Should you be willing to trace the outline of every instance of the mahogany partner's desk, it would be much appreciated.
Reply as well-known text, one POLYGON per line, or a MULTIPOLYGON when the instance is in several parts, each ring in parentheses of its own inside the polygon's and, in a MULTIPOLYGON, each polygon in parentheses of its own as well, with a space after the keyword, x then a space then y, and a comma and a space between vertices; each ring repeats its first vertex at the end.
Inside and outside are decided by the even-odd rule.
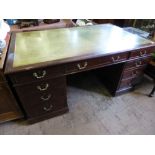
POLYGON ((68 111, 66 92, 66 75, 94 69, 101 68, 100 73, 103 73, 105 84, 112 94, 115 95, 122 93, 131 89, 136 82, 137 78, 141 76, 149 58, 155 47, 155 44, 151 41, 125 31, 120 28, 110 24, 103 25, 100 25, 59 29, 29 32, 25 32, 13 34, 12 36, 7 58, 6 63, 5 73, 8 78, 17 97, 25 112, 26 117, 31 123, 64 113, 68 111))

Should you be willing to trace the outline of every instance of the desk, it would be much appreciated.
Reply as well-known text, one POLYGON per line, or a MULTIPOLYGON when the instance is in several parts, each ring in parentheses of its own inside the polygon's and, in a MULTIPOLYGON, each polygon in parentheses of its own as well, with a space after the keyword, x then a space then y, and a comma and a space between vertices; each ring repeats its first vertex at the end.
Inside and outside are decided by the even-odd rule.
POLYGON ((66 28, 40 31, 15 33, 12 35, 8 55, 6 62, 5 73, 10 81, 15 93, 24 109, 29 122, 32 123, 62 114, 68 111, 66 92, 66 77, 67 75, 85 71, 95 69, 101 69, 100 73, 106 77, 104 79, 107 87, 113 95, 117 95, 123 93, 132 89, 135 83, 135 79, 142 76, 144 69, 151 54, 155 48, 155 43, 151 41, 125 31, 118 27, 111 24, 105 24, 103 25, 99 25, 80 27, 66 28))

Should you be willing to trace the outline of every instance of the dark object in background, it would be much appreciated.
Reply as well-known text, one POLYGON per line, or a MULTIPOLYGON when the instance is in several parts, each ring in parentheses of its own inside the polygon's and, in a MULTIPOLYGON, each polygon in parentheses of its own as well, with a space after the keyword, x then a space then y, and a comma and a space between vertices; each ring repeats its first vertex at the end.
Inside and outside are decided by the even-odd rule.
POLYGON ((5 19, 5 21, 6 21, 8 25, 14 25, 19 21, 16 19, 5 19))
POLYGON ((124 27, 126 20, 124 19, 92 19, 93 22, 97 24, 103 24, 110 23, 120 27, 124 27))
POLYGON ((60 19, 44 19, 43 22, 47 24, 51 24, 56 23, 60 21, 60 19))
POLYGON ((155 91, 155 61, 151 60, 153 61, 151 62, 147 65, 147 67, 145 71, 146 76, 147 75, 154 80, 154 84, 153 88, 148 96, 151 97, 153 97, 153 95, 155 91))
POLYGON ((18 24, 20 28, 22 28, 34 26, 38 26, 39 24, 39 23, 38 19, 20 19, 19 21, 18 19, 18 24))

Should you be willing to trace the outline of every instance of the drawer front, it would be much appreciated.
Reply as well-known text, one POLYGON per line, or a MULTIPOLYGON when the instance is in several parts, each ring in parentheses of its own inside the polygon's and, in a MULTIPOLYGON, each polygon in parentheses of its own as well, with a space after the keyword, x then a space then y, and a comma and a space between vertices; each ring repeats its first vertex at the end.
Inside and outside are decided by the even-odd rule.
POLYGON ((126 63, 125 68, 126 70, 130 69, 141 68, 142 66, 142 68, 146 66, 150 59, 151 58, 146 58, 148 59, 140 59, 136 60, 126 63))
POLYGON ((7 84, 8 83, 0 83, 0 122, 4 122, 6 119, 6 121, 8 120, 12 120, 17 118, 21 118, 22 116, 22 115, 17 104, 16 103, 16 102, 7 84))
POLYGON ((109 56, 108 56, 97 58, 85 60, 71 63, 68 63, 65 68, 65 70, 66 74, 70 74, 78 72, 87 70, 95 68, 97 68, 111 64, 120 62, 126 60, 128 57, 128 53, 120 53, 122 54, 117 54, 109 56))
POLYGON ((136 69, 132 70, 124 71, 122 79, 132 79, 142 75, 143 73, 143 68, 139 69, 136 69))
POLYGON ((40 82, 36 82, 32 84, 22 85, 24 86, 19 86, 15 87, 15 89, 19 98, 19 99, 25 110, 27 115, 30 117, 30 116, 34 116, 42 114, 42 113, 51 112, 61 109, 63 107, 67 106, 66 99, 66 82, 65 78, 60 78, 56 79, 48 80, 40 82))
POLYGON ((125 79, 127 80, 122 80, 120 84, 119 89, 122 89, 132 87, 132 79, 125 79))
POLYGON ((152 55, 150 54, 153 53, 153 48, 147 48, 145 49, 140 49, 135 51, 131 51, 130 56, 131 60, 133 58, 137 58, 138 57, 139 58, 148 56, 152 55))
POLYGON ((66 86, 66 82, 65 78, 61 77, 61 78, 52 79, 38 82, 30 83, 32 84, 27 84, 20 86, 18 86, 14 87, 17 94, 23 104, 29 106, 37 105, 43 102, 43 103, 47 102, 51 102, 51 100, 55 98, 55 97, 59 95, 59 91, 61 93, 65 92, 66 86))
POLYGON ((42 104, 30 107, 25 107, 26 113, 28 118, 30 118, 40 116, 48 113, 52 113, 63 109, 68 107, 67 102, 67 98, 66 96, 62 96, 60 97, 59 97, 55 99, 51 102, 49 102, 42 104))
POLYGON ((9 75, 9 77, 13 84, 21 84, 35 82, 48 79, 63 75, 64 75, 64 67, 62 66, 54 66, 52 67, 51 67, 39 69, 32 70, 28 71, 20 72, 12 74, 9 75))

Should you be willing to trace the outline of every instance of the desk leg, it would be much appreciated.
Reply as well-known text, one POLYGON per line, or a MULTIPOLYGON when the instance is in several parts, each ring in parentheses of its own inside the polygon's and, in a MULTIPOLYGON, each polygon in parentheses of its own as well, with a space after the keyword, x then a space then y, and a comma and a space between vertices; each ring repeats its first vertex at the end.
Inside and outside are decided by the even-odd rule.
POLYGON ((154 86, 150 94, 149 93, 149 97, 153 97, 153 95, 155 91, 155 79, 154 82, 154 86))

